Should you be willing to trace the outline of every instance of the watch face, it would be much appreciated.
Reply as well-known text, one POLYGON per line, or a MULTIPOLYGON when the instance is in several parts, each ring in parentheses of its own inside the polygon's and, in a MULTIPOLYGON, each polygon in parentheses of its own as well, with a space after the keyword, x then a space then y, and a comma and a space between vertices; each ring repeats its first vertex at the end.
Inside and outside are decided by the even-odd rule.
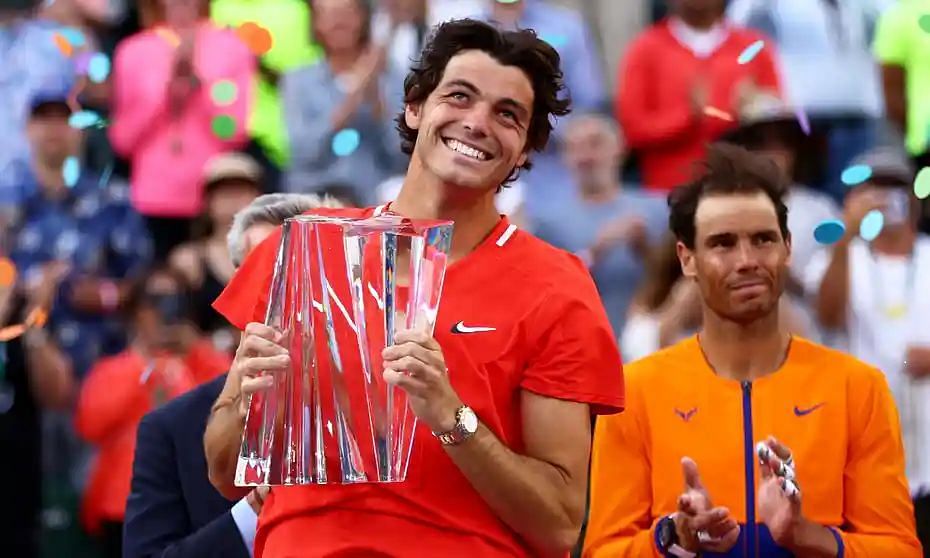
POLYGON ((659 544, 662 549, 666 549, 671 546, 673 539, 674 522, 666 517, 657 524, 659 544))
POLYGON ((471 434, 476 432, 478 427, 478 419, 475 413, 471 409, 465 408, 461 414, 461 422, 462 426, 467 432, 471 434))

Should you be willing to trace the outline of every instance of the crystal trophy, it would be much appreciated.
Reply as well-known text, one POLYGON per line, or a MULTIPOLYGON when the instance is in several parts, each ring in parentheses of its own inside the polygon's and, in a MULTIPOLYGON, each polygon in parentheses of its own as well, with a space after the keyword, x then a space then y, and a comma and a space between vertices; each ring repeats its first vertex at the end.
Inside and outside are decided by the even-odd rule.
POLYGON ((432 334, 440 300, 453 227, 450 221, 411 220, 390 213, 368 218, 347 218, 300 216, 285 221, 274 269, 265 323, 283 333, 281 344, 289 351, 291 363, 289 370, 263 373, 273 375, 273 386, 250 397, 235 481, 238 486, 275 485, 338 484, 403 481, 406 475, 417 423, 404 391, 383 381, 382 350, 392 344, 397 330, 420 328, 432 334))

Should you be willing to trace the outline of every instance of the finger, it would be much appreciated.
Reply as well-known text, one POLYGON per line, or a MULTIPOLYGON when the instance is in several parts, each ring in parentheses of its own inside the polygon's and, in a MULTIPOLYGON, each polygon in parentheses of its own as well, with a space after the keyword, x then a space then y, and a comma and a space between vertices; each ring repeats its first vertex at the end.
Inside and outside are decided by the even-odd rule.
POLYGON ((243 357, 247 355, 254 356, 275 356, 284 354, 288 354, 287 349, 264 337, 252 334, 248 334, 240 344, 239 350, 237 350, 237 357, 243 357))
POLYGON ((438 342, 427 332, 420 329, 407 329, 396 332, 394 341, 397 346, 404 343, 414 343, 422 346, 430 350, 439 350, 438 342))
POLYGON ((708 530, 711 526, 724 521, 729 517, 729 512, 726 508, 718 507, 705 512, 699 513, 693 518, 692 523, 693 528, 697 530, 708 530))
POLYGON ((408 356, 415 358, 441 371, 445 371, 446 367, 440 351, 431 350, 419 344, 411 342, 404 342, 406 343, 391 346, 384 349, 382 353, 382 358, 386 361, 393 361, 408 356))
POLYGON ((706 550, 712 552, 724 553, 729 551, 736 543, 739 537, 740 531, 740 527, 737 523, 735 527, 715 540, 701 546, 706 550))
POLYGON ((244 378, 241 385, 241 392, 243 397, 258 392, 268 390, 274 386, 274 377, 269 375, 270 376, 262 376, 258 377, 244 378))
POLYGON ((247 335, 253 335, 276 342, 283 338, 283 334, 270 326, 257 322, 251 322, 246 325, 244 332, 247 335))
POLYGON ((409 395, 421 396, 427 392, 428 388, 427 384, 416 378, 395 370, 385 370, 383 373, 383 378, 386 383, 398 387, 403 390, 409 395))
POLYGON ((678 511, 686 515, 692 516, 696 515, 697 511, 693 504, 692 499, 686 494, 682 494, 678 500, 678 511))
POLYGON ((707 533, 714 539, 720 539, 728 533, 735 527, 739 527, 735 519, 728 515, 725 519, 714 523, 710 525, 706 528, 707 533))
POLYGON ((441 371, 418 359, 410 356, 406 356, 399 359, 390 361, 385 361, 384 364, 385 369, 392 370, 416 377, 421 381, 428 382, 432 382, 442 375, 441 371))
POLYGON ((244 374, 250 376, 258 374, 264 371, 271 371, 284 370, 289 368, 291 362, 289 354, 282 354, 270 357, 247 357, 242 363, 242 370, 244 374))
POLYGON ((767 444, 778 457, 783 460, 787 460, 791 457, 791 453, 789 449, 772 436, 769 436, 766 442, 767 444))
POLYGON ((683 474, 686 488, 696 490, 703 490, 704 488, 701 480, 696 462, 689 457, 683 457, 681 461, 683 474))

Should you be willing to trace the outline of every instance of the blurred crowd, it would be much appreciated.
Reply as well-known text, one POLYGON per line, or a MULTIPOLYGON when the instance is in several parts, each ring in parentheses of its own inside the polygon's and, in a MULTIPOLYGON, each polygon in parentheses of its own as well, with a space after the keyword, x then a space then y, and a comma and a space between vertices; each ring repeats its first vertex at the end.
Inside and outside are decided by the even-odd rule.
POLYGON ((909 481, 926 530, 930 505, 930 334, 920 319, 930 308, 930 274, 930 212, 914 192, 915 176, 930 160, 930 0, 652 0, 653 21, 628 44, 618 68, 607 68, 587 10, 543 0, 6 0, 0 8, 0 251, 0 309, 4 323, 0 381, 0 441, 16 455, 0 465, 14 495, 0 522, 32 545, 40 532, 45 556, 116 556, 129 486, 136 427, 147 410, 226 371, 239 334, 210 306, 250 248, 272 227, 245 230, 261 217, 266 193, 320 194, 329 203, 358 206, 383 204, 397 194, 406 166, 395 121, 402 108, 404 76, 435 23, 467 16, 511 28, 531 28, 560 52, 574 114, 558 123, 548 149, 498 195, 499 209, 522 227, 587 261, 627 362, 647 355, 696 331, 701 318, 699 292, 683 278, 669 229, 665 194, 691 174, 709 142, 724 139, 773 157, 791 185, 788 200, 793 262, 784 312, 794 333, 846 350, 885 371, 898 403, 907 448, 909 481), (844 227, 862 235, 841 239, 844 227))

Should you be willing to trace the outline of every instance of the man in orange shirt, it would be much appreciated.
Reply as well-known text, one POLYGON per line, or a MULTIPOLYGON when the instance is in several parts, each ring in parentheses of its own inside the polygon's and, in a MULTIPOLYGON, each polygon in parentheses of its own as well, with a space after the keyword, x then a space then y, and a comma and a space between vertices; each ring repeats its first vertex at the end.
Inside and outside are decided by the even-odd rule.
MULTIPOLYGON (((493 558, 566 555, 577 539, 584 512, 590 441, 590 415, 618 412, 623 406, 621 365, 613 334, 590 275, 580 260, 520 230, 495 210, 495 192, 528 163, 529 151, 544 149, 551 131, 550 117, 567 114, 557 52, 529 30, 506 32, 476 21, 460 20, 439 26, 405 83, 405 109, 398 119, 404 150, 412 156, 400 194, 388 208, 321 210, 316 214, 366 217, 384 210, 411 218, 454 220, 455 229, 433 338, 416 331, 402 332, 385 352, 385 379, 405 390, 420 421, 405 483, 274 487, 262 509, 255 546, 256 557, 470 557, 493 558)), ((245 332, 223 393, 215 405, 204 439, 211 482, 230 499, 243 495, 232 483, 244 424, 244 396, 270 378, 253 378, 258 371, 288 368, 290 359, 274 331, 257 322, 264 316, 279 232, 254 249, 214 306, 245 332)))
POLYGON ((727 144, 711 147, 703 174, 670 195, 670 218, 684 275, 697 283, 703 299, 703 325, 698 335, 626 366, 627 411, 623 415, 598 421, 592 464, 591 511, 585 547, 585 557, 712 556, 775 557, 779 556, 917 558, 921 555, 905 473, 900 427, 892 397, 882 373, 850 356, 790 335, 779 320, 778 305, 787 277, 791 251, 782 179, 773 161, 727 144))

